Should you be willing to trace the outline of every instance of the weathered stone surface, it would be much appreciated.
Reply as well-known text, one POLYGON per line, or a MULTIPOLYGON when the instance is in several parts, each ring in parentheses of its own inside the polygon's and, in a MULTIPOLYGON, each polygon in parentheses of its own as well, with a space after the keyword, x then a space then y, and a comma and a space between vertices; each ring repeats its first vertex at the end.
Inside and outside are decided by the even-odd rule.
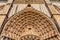
POLYGON ((0 15, 0 29, 1 27, 1 26, 6 16, 4 15, 0 15))
POLYGON ((7 4, 8 3, 12 3, 14 1, 12 0, 8 0, 7 4))
MULTIPOLYGON (((59 35, 58 31, 55 25, 52 21, 51 19, 50 19, 45 15, 41 12, 38 11, 33 8, 29 7, 25 8, 24 10, 17 13, 9 19, 9 20, 6 24, 2 32, 2 35, 8 37, 12 38, 13 39, 18 40, 16 39, 20 40, 21 37, 25 35, 35 35, 41 38, 39 39, 42 40, 44 39, 44 40, 53 36, 54 37, 57 35, 59 35)), ((59 36, 59 38, 60 38, 60 37, 59 36)))
POLYGON ((14 3, 17 4, 30 4, 28 3, 35 4, 40 4, 45 2, 42 0, 15 0, 14 3))
POLYGON ((7 14, 7 12, 8 12, 11 5, 5 5, 3 9, 2 10, 1 14, 7 14))
POLYGON ((10 18, 13 14, 14 15, 17 10, 16 9, 17 5, 16 4, 14 5, 13 6, 11 9, 8 17, 10 18))
POLYGON ((60 14, 55 8, 53 5, 48 5, 49 8, 51 12, 51 14, 60 14))
POLYGON ((59 26, 60 29, 60 15, 53 15, 53 16, 55 20, 59 26))
MULTIPOLYGON (((9 14, 9 18, 16 13, 22 10, 27 7, 28 4, 14 4, 9 14)), ((46 4, 31 4, 31 8, 32 7, 37 10, 42 12, 48 16, 49 17, 51 17, 49 12, 45 5, 46 4), (48 14, 47 15, 47 13, 48 13, 48 14)))
MULTIPOLYGON (((9 15, 6 19, 8 20, 6 24, 4 26, 2 30, 2 32, 0 36, 0 40, 60 40, 60 36, 55 24, 53 23, 52 19, 47 16, 50 16, 49 12, 51 11, 51 14, 54 16, 52 16, 56 21, 59 26, 60 26, 60 20, 59 22, 60 18, 59 19, 60 15, 57 14, 59 14, 58 10, 60 9, 56 7, 51 4, 49 3, 51 3, 50 0, 45 0, 46 2, 47 4, 48 2, 48 6, 50 10, 48 10, 47 5, 46 3, 46 6, 43 0, 15 0, 13 5, 9 13, 8 12, 9 15), (29 4, 31 5, 28 5, 29 4)), ((1 14, 0 12, 0 14, 4 16, 0 16, 0 25, 2 25, 2 23, 5 24, 3 22, 6 15, 10 6, 10 5, 7 4, 6 6, 1 8, 2 12, 1 14)), ((10 0, 6 3, 10 3, 8 4, 12 3, 13 0, 12 1, 10 0)))

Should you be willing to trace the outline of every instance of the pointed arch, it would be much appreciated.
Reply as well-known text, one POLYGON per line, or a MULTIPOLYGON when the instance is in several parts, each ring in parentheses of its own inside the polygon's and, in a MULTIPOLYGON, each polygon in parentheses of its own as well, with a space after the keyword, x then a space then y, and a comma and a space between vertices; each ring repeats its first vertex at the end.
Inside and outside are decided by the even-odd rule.
POLYGON ((46 39, 48 38, 59 34, 57 29, 55 25, 50 18, 43 13, 39 11, 38 11, 31 7, 28 7, 23 10, 13 15, 8 21, 5 26, 3 32, 2 30, 2 35, 5 36, 10 37, 16 40, 21 38, 22 36, 27 35, 35 35, 39 37, 40 37, 41 40, 46 39))

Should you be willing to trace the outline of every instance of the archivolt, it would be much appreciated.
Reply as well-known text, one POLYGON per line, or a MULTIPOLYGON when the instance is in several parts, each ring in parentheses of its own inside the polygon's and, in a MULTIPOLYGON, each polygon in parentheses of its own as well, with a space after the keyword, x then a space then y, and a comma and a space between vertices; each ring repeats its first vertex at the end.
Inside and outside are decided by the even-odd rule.
POLYGON ((21 39, 19 38, 25 35, 35 35, 40 37, 40 39, 44 39, 54 36, 58 34, 58 32, 55 25, 54 24, 50 19, 51 18, 49 18, 41 12, 38 11, 32 8, 29 7, 17 13, 10 18, 6 24, 3 31, 2 32, 3 35, 9 37, 10 37, 17 40, 17 39, 21 39))

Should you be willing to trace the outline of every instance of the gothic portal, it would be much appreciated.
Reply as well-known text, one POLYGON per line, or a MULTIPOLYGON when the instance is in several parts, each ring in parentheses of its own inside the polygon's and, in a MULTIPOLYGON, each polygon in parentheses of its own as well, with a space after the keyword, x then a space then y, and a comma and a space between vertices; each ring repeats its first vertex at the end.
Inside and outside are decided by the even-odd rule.
POLYGON ((54 37, 55 38, 59 39, 58 36, 59 38, 58 33, 58 32, 56 28, 56 27, 50 18, 47 17, 49 16, 47 16, 41 12, 36 10, 32 7, 27 7, 23 10, 18 12, 11 17, 5 25, 4 30, 3 28, 2 34, 3 36, 11 38, 15 40, 46 40, 44 39, 48 40, 49 39, 50 40, 51 36, 53 40, 54 37))
MULTIPOLYGON (((8 20, 6 22, 2 31, 1 31, 1 36, 0 37, 1 40, 60 40, 60 35, 59 35, 59 32, 53 20, 52 20, 52 18, 49 17, 46 14, 48 14, 48 13, 46 13, 45 9, 47 8, 47 5, 48 7, 51 7, 49 8, 50 10, 53 11, 54 9, 52 9, 52 7, 54 8, 53 6, 57 7, 55 5, 52 6, 52 4, 49 4, 49 6, 48 5, 44 0, 25 0, 24 2, 23 0, 15 0, 12 4, 15 4, 12 6, 11 4, 11 10, 9 9, 8 14, 6 15, 6 19, 8 20), (35 5, 38 5, 39 4, 40 6, 43 6, 41 7, 40 10, 35 9, 32 5, 36 6, 35 5), (25 6, 25 8, 23 8, 22 10, 19 9, 19 7, 21 7, 21 5, 23 5, 23 4, 25 5, 25 4, 27 4, 27 6, 25 6), (9 16, 7 16, 7 15, 11 15, 9 14, 11 12, 11 14, 12 16, 10 16, 10 19, 9 16), (17 7, 15 7, 16 5, 19 5, 17 7), (44 10, 41 9, 42 7, 44 10), (43 7, 45 7, 45 9, 43 7), (15 9, 15 8, 17 8, 15 9), (17 11, 17 10, 19 10, 17 11), (20 5, 20 6, 19 6, 20 5), (14 6, 14 7, 13 6, 14 6), (14 10, 13 9, 14 9, 14 10), (12 10, 12 11, 11 11, 12 10), (15 11, 14 10, 15 10, 15 11), (10 12, 9 12, 10 11, 10 12), (14 11, 14 12, 13 12, 14 11), (44 12, 43 11, 44 11, 44 12), (13 13, 14 13, 14 14, 13 13), (46 14, 45 14, 46 13, 46 14), (13 14, 13 15, 12 14, 13 14)), ((51 12, 51 13, 55 13, 56 11, 55 12, 51 12)), ((10 5, 10 4, 7 4, 7 5, 10 5)), ((5 12, 5 11, 2 11, 5 12)), ((7 7, 8 8, 8 6, 7 7)), ((22 6, 23 7, 23 6, 22 6)), ((6 9, 6 8, 5 8, 6 9)), ((39 8, 38 9, 39 9, 39 8)))

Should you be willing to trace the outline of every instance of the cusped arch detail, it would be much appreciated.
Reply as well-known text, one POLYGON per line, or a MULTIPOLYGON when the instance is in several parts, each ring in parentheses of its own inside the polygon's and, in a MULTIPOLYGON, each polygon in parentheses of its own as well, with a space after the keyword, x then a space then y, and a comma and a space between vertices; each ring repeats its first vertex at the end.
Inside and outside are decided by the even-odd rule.
POLYGON ((27 35, 35 35, 40 37, 40 39, 44 40, 42 39, 46 39, 53 36, 57 35, 58 33, 57 29, 55 25, 50 18, 43 13, 39 11, 38 11, 31 7, 28 7, 24 9, 25 10, 20 11, 12 16, 8 21, 5 26, 3 32, 2 30, 2 35, 13 38, 13 39, 17 40, 18 39, 19 40, 22 36, 27 35))

